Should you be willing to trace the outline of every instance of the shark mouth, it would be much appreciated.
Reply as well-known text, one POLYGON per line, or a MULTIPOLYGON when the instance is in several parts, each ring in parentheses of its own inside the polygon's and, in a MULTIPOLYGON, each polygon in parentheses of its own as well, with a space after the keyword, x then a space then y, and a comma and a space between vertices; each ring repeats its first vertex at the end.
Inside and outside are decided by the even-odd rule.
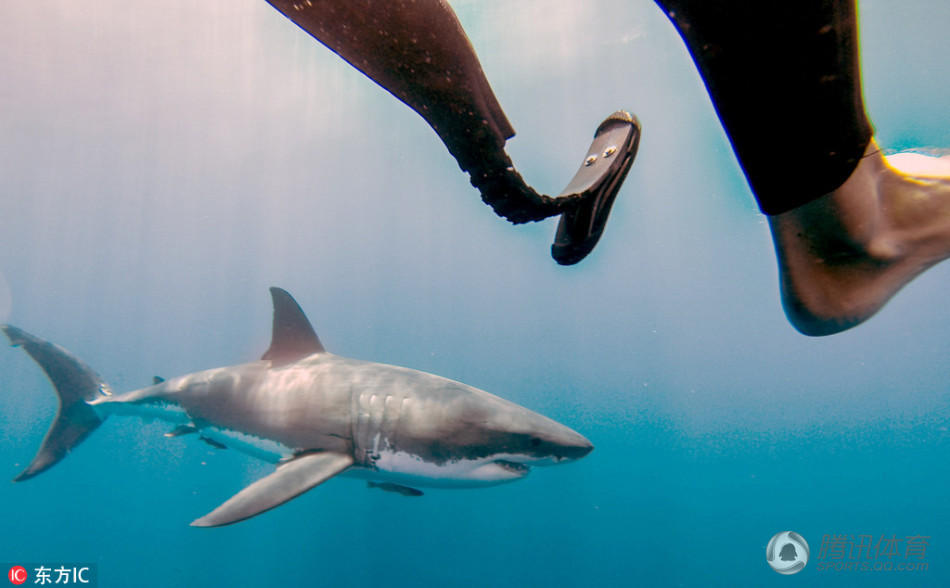
POLYGON ((457 487, 491 485, 517 480, 526 476, 532 469, 520 459, 528 459, 528 456, 505 454, 495 454, 496 459, 486 458, 449 460, 441 463, 426 461, 421 457, 404 452, 381 451, 376 463, 366 464, 372 468, 377 477, 391 475, 396 478, 385 480, 408 486, 420 485, 457 487))
POLYGON ((496 460, 494 463, 507 471, 517 475, 526 475, 530 470, 528 466, 521 463, 514 462, 503 460, 496 460))

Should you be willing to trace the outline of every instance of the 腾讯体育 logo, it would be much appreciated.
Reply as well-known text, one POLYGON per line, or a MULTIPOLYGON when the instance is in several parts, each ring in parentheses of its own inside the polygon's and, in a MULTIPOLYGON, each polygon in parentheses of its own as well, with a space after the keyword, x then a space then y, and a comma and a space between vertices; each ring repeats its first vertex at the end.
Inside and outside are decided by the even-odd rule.
POLYGON ((805 539, 800 535, 792 531, 783 531, 775 534, 768 543, 766 551, 767 563, 777 572, 784 575, 794 574, 802 570, 808 562, 809 554, 809 548, 805 539))

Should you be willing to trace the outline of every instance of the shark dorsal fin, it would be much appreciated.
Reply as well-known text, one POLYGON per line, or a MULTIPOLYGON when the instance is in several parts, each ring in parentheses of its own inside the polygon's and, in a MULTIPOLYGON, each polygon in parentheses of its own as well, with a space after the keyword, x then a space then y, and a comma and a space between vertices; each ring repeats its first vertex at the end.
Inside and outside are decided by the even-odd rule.
POLYGON ((272 287, 270 291, 272 296, 274 309, 272 339, 270 347, 263 355, 262 359, 271 361, 273 367, 283 366, 315 353, 326 352, 324 348, 304 313, 298 304, 288 292, 280 288, 272 287))

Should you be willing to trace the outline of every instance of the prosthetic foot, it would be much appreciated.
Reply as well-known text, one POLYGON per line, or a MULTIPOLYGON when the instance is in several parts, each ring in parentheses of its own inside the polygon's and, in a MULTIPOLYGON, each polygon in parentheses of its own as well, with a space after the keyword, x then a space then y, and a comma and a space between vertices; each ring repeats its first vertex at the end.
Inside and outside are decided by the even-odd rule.
POLYGON ((561 197, 572 197, 579 194, 582 198, 575 208, 562 214, 551 249, 552 257, 561 265, 576 264, 591 252, 603 233, 612 205, 637 153, 640 136, 640 125, 635 116, 620 110, 607 118, 596 130, 594 140, 582 165, 567 187, 561 192, 561 197))

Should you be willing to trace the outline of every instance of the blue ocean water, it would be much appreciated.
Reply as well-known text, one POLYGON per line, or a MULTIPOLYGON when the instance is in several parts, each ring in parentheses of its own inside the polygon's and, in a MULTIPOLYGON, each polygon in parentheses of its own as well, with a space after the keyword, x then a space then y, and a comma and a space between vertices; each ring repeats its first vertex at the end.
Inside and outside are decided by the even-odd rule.
MULTIPOLYGON (((950 584, 950 387, 948 381, 950 265, 938 266, 912 283, 869 323, 840 335, 815 340, 795 333, 781 313, 771 240, 694 69, 672 27, 651 2, 453 2, 517 135, 508 148, 528 182, 551 194, 569 180, 599 120, 617 108, 631 109, 644 124, 640 152, 596 252, 576 268, 557 267, 547 255, 555 221, 511 228, 485 207, 433 133, 417 116, 260 1, 156 2, 8 0, 0 5, 0 318, 56 342, 88 361, 118 391, 145 386, 154 375, 168 376, 255 359, 268 345, 271 313, 267 287, 278 284, 295 294, 329 350, 342 355, 408 366, 467 382, 539 411, 585 434, 597 449, 580 463, 537 470, 518 483, 481 490, 429 491, 419 500, 371 490, 358 480, 334 480, 263 516, 223 529, 194 529, 187 524, 271 469, 268 465, 185 438, 166 439, 164 424, 112 418, 56 468, 26 483, 0 485, 0 562, 95 562, 101 586, 854 586, 944 586, 950 584), (834 536, 927 537, 926 571, 819 571, 822 544, 834 536), (812 563, 796 576, 779 576, 766 565, 765 548, 773 533, 792 529, 809 540, 812 563)), ((886 149, 950 146, 947 69, 949 8, 945 3, 863 1, 860 8, 865 95, 878 140, 886 149)), ((0 473, 12 479, 31 459, 57 406, 50 384, 21 349, 0 349, 0 473)))

